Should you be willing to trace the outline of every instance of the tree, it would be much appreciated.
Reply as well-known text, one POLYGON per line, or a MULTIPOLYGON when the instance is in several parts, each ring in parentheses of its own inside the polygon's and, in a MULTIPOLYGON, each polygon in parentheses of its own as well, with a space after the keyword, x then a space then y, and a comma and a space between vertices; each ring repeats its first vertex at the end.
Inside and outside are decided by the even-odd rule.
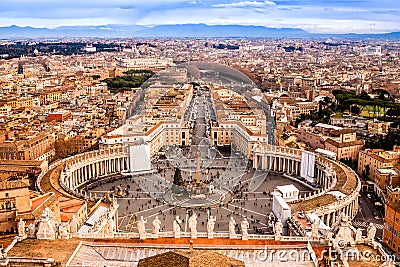
POLYGON ((174 175, 173 184, 177 186, 183 186, 183 181, 181 173, 181 171, 178 167, 177 169, 176 167, 174 175))
POLYGON ((361 93, 359 97, 360 99, 365 100, 371 100, 371 98, 368 94, 368 93, 364 91, 362 92, 361 93))
POLYGON ((360 114, 361 110, 357 105, 352 105, 350 111, 355 114, 358 115, 360 114))

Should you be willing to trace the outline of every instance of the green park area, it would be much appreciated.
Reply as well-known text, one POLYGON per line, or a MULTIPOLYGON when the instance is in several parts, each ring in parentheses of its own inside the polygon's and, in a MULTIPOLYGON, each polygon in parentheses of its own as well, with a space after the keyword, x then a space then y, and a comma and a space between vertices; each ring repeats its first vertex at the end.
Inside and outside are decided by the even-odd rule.
POLYGON ((133 88, 137 88, 139 87, 145 82, 153 75, 154 75, 154 72, 150 70, 130 70, 123 73, 125 75, 121 76, 116 76, 118 77, 104 79, 103 81, 107 83, 108 88, 110 92, 115 93, 132 90, 133 88))
POLYGON ((382 89, 373 90, 373 94, 377 97, 372 98, 369 94, 363 91, 360 95, 356 95, 355 91, 351 91, 337 90, 333 91, 333 95, 334 94, 338 103, 337 106, 337 111, 344 112, 349 112, 353 114, 360 115, 366 117, 396 117, 400 116, 400 104, 395 103, 392 98, 390 94, 386 91, 382 89))

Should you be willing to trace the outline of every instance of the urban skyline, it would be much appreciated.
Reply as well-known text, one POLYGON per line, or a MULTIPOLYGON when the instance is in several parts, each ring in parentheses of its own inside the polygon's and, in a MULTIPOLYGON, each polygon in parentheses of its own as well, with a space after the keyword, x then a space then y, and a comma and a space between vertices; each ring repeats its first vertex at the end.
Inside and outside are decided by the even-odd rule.
POLYGON ((101 1, 78 1, 58 2, 43 0, 36 1, 18 0, 4 3, 0 12, 0 26, 8 26, 12 25, 53 28, 61 26, 93 26, 113 24, 124 25, 136 25, 149 26, 179 24, 197 24, 202 23, 210 25, 252 25, 276 28, 300 28, 312 33, 377 33, 396 32, 400 25, 400 10, 394 1, 386 0, 381 1, 363 0, 344 1, 340 0, 317 1, 291 0, 249 1, 199 0, 182 0, 130 1, 120 0, 111 2, 101 1))

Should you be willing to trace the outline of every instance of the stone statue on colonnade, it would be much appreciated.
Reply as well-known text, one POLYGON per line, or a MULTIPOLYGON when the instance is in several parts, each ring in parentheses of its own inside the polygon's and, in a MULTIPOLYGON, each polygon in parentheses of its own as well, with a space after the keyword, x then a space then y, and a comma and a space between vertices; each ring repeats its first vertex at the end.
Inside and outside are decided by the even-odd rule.
POLYGON ((278 219, 278 220, 275 224, 275 240, 279 240, 281 238, 283 230, 283 226, 282 222, 278 219))
POLYGON ((216 219, 216 217, 210 216, 207 223, 207 228, 208 238, 213 238, 214 234, 214 230, 216 219))
POLYGON ((174 237, 176 238, 180 238, 181 229, 181 225, 179 225, 183 222, 182 221, 178 215, 177 215, 174 220, 173 223, 173 227, 174 237))
POLYGON ((189 219, 189 227, 191 231, 191 238, 197 238, 197 217, 196 213, 193 213, 191 217, 189 219))
POLYGON ((159 220, 158 216, 156 216, 152 223, 153 225, 153 234, 154 238, 158 238, 161 226, 159 225, 161 225, 161 221, 159 220))
POLYGON ((230 217, 229 226, 229 238, 233 239, 236 238, 237 238, 236 229, 235 231, 236 223, 236 222, 232 216, 230 217))
POLYGON ((142 239, 146 239, 146 233, 145 224, 147 223, 147 219, 144 219, 143 216, 141 216, 137 223, 137 225, 139 233, 139 238, 142 239))
POLYGON ((244 218, 244 219, 241 223, 242 236, 242 240, 248 240, 248 231, 249 223, 247 219, 248 218, 244 218))

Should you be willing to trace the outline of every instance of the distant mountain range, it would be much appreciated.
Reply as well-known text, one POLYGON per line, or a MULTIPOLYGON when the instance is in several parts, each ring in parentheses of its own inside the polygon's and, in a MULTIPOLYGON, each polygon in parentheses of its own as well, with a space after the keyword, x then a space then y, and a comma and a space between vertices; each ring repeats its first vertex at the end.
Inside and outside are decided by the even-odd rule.
POLYGON ((147 38, 154 38, 159 37, 163 38, 172 37, 179 38, 190 37, 194 38, 207 37, 211 37, 215 38, 220 37, 226 38, 231 37, 266 38, 326 38, 331 37, 355 39, 370 38, 400 39, 400 32, 396 32, 383 34, 320 34, 310 33, 304 30, 297 28, 271 28, 260 26, 222 25, 190 24, 183 24, 179 25, 162 25, 151 27, 136 25, 113 25, 91 26, 63 26, 52 29, 46 28, 22 27, 16 26, 0 27, 0 39, 41 38, 86 37, 113 38, 138 37, 147 38))

